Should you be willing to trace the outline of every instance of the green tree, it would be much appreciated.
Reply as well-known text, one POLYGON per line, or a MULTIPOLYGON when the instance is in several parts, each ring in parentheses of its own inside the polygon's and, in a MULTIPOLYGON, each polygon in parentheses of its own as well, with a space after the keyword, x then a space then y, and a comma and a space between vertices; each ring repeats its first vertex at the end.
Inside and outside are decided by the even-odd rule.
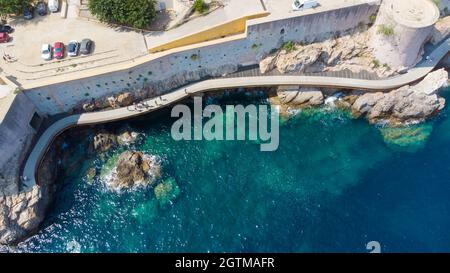
POLYGON ((10 15, 14 14, 16 15, 22 13, 24 7, 31 4, 32 0, 0 0, 0 17, 1 19, 5 19, 10 15))
POLYGON ((113 23, 138 28, 147 28, 152 19, 156 17, 156 12, 155 8, 156 2, 155 0, 89 0, 89 9, 92 14, 96 15, 98 19, 104 22, 113 23))
POLYGON ((198 12, 199 13, 203 13, 208 9, 208 5, 203 1, 205 0, 195 0, 194 5, 193 3, 194 10, 198 12))

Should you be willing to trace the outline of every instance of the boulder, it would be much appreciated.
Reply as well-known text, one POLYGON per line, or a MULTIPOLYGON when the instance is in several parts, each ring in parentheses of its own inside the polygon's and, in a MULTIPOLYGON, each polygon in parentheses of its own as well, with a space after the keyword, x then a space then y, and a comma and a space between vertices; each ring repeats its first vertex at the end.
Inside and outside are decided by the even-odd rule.
POLYGON ((128 106, 132 104, 134 100, 134 96, 129 92, 127 92, 120 94, 117 98, 117 100, 118 104, 122 107, 128 106))
POLYGON ((134 188, 136 186, 145 186, 153 184, 161 175, 161 168, 159 160, 154 156, 150 156, 137 151, 125 151, 120 155, 113 173, 112 178, 108 182, 108 184, 111 188, 119 190, 130 188, 134 188))
POLYGON ((93 137, 93 141, 92 146, 95 151, 106 152, 117 144, 117 137, 113 134, 102 130, 93 137))
POLYGON ((82 107, 83 111, 87 112, 91 112, 96 110, 97 109, 95 103, 96 102, 89 102, 82 104, 82 107))
POLYGON ((119 145, 128 145, 131 143, 135 142, 138 136, 138 134, 134 132, 131 132, 130 128, 124 127, 118 131, 117 137, 117 141, 119 145))
POLYGON ((304 87, 305 88, 298 88, 298 86, 288 86, 286 87, 279 87, 277 91, 277 95, 280 99, 280 103, 295 106, 315 106, 323 104, 324 100, 324 97, 321 91, 317 89, 304 87))
POLYGON ((448 73, 441 69, 431 73, 425 77, 422 81, 415 85, 411 86, 407 85, 387 93, 378 92, 376 93, 367 93, 359 97, 352 106, 352 111, 355 116, 365 115, 371 123, 377 123, 382 121, 386 121, 391 125, 399 125, 407 123, 415 123, 420 122, 438 113, 445 106, 445 99, 437 95, 436 92, 447 84, 448 78, 448 73))
POLYGON ((271 55, 269 56, 268 56, 261 61, 259 65, 260 69, 260 72, 263 73, 263 74, 272 70, 275 68, 276 55, 271 55))

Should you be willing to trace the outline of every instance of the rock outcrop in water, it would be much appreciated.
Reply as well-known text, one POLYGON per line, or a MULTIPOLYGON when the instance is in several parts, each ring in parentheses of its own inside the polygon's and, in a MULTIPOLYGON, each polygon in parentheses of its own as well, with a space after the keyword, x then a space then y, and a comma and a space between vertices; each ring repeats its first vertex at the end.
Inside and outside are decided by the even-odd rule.
POLYGON ((410 86, 408 85, 387 93, 378 92, 376 93, 366 93, 359 97, 352 105, 352 111, 355 116, 365 115, 371 123, 387 122, 390 125, 399 125, 407 123, 418 123, 437 114, 445 105, 445 99, 437 95, 436 92, 447 84, 448 78, 448 74, 443 68, 427 75, 422 81, 415 85, 410 86))
POLYGON ((90 149, 91 151, 102 152, 106 152, 118 145, 128 145, 132 143, 137 140, 138 133, 132 132, 128 126, 124 126, 113 132, 103 129, 94 135, 92 143, 90 149))
POLYGON ((93 150, 101 152, 106 152, 117 144, 117 136, 114 134, 103 130, 99 132, 93 137, 93 141, 92 144, 93 150))
POLYGON ((306 108, 304 107, 317 106, 323 104, 324 100, 323 94, 320 90, 313 88, 304 88, 297 86, 279 86, 276 91, 276 96, 271 96, 270 101, 272 105, 277 105, 281 107, 279 108, 281 116, 286 117, 290 116, 290 111, 293 109, 306 108))
POLYGON ((119 129, 117 136, 117 143, 120 145, 128 145, 136 141, 138 134, 139 133, 133 132, 126 127, 122 127, 124 128, 119 129))
POLYGON ((119 190, 136 187, 137 186, 145 186, 153 184, 158 179, 161 177, 161 165, 157 158, 154 156, 147 155, 137 151, 125 151, 120 155, 115 168, 111 177, 107 183, 111 188, 119 190))

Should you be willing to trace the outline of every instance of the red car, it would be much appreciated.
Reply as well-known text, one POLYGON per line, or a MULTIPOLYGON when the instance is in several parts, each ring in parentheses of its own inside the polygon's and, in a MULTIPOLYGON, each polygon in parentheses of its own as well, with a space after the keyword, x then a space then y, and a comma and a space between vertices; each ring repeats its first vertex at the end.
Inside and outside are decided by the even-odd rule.
POLYGON ((61 42, 55 42, 54 47, 53 53, 55 58, 57 59, 61 59, 64 58, 64 48, 65 48, 63 43, 61 42))
POLYGON ((10 40, 10 36, 6 33, 0 33, 0 43, 4 43, 9 41, 10 40))

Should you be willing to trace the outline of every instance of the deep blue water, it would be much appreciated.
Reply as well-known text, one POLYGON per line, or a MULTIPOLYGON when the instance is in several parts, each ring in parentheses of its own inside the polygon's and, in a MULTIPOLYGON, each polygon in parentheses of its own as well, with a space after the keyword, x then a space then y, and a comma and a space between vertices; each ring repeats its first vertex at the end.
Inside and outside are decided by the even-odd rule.
POLYGON ((19 250, 41 252, 79 251, 84 252, 367 252, 366 245, 369 241, 379 241, 383 252, 450 252, 450 122, 448 106, 439 117, 418 128, 430 136, 421 142, 413 141, 405 146, 385 142, 380 129, 361 119, 351 119, 347 113, 323 108, 313 111, 304 111, 280 126, 280 148, 274 152, 260 152, 258 143, 254 141, 174 141, 170 135, 171 118, 165 113, 128 122, 130 127, 141 134, 141 139, 129 148, 160 156, 163 163, 163 176, 174 178, 181 189, 181 194, 172 205, 160 207, 151 187, 122 193, 109 191, 101 181, 103 175, 98 175, 92 183, 86 180, 86 171, 94 166, 106 174, 123 148, 105 156, 83 157, 87 142, 81 139, 71 141, 67 144, 77 147, 79 152, 73 154, 74 162, 81 157, 81 161, 67 168, 66 173, 60 177, 56 201, 40 232, 19 246, 19 250))

